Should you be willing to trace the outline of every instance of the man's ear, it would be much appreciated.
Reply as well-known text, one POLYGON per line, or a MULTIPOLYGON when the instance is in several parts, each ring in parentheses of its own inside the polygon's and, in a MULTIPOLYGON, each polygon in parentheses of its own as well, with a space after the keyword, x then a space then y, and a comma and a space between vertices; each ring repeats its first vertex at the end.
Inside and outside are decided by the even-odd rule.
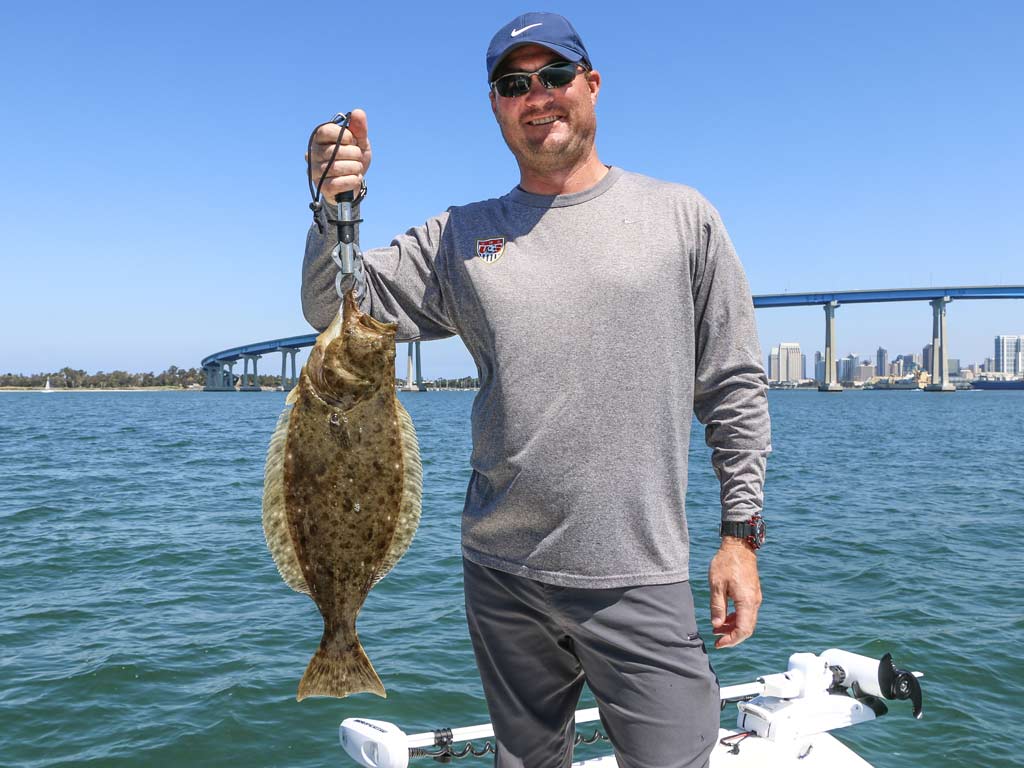
POLYGON ((596 104, 601 83, 601 76, 599 72, 595 70, 591 70, 585 74, 590 91, 592 103, 596 104))

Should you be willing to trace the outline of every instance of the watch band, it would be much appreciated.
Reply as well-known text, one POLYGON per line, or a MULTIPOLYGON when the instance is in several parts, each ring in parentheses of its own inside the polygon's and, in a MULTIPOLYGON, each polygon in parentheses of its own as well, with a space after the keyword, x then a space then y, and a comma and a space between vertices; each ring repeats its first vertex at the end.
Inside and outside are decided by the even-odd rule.
POLYGON ((731 522, 722 522, 720 530, 720 536, 728 536, 743 539, 755 550, 761 548, 765 541, 766 527, 764 519, 760 514, 754 514, 747 521, 731 522))

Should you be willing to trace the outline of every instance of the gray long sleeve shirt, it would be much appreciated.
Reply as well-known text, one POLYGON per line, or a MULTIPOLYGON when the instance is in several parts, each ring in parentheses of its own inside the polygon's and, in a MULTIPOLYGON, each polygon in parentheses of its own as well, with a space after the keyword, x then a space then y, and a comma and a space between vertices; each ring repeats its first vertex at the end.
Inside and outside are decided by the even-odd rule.
MULTIPOLYGON (((676 582, 688 579, 688 537, 684 513, 691 412, 704 424, 721 490, 722 520, 742 520, 760 510, 770 431, 766 392, 750 292, 743 270, 716 211, 696 190, 612 168, 596 186, 576 194, 538 196, 516 188, 503 197, 453 208, 396 238, 389 247, 365 251, 360 303, 376 319, 399 323, 399 339, 432 339, 459 334, 477 364, 481 388, 472 407, 472 472, 462 519, 463 556, 476 563, 556 585, 597 588, 676 582)), ((323 330, 338 308, 332 261, 333 227, 310 228, 303 269, 302 306, 311 325, 323 330)))

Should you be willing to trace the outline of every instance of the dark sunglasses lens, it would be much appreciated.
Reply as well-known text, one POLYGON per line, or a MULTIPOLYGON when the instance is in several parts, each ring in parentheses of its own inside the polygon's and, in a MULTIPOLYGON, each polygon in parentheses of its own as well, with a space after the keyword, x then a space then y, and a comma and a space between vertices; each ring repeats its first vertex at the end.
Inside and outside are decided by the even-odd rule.
POLYGON ((566 86, 577 76, 577 64, 570 62, 558 62, 544 67, 535 73, 513 73, 498 78, 494 83, 494 88, 499 95, 505 98, 517 97, 530 92, 532 74, 536 74, 543 87, 550 89, 566 86))
POLYGON ((530 75, 526 74, 510 74, 497 79, 495 82, 495 89, 499 95, 505 98, 512 98, 527 93, 530 89, 530 75))
POLYGON ((546 66, 537 73, 539 79, 543 86, 548 89, 562 87, 568 84, 575 78, 577 71, 577 65, 570 62, 563 62, 546 66))

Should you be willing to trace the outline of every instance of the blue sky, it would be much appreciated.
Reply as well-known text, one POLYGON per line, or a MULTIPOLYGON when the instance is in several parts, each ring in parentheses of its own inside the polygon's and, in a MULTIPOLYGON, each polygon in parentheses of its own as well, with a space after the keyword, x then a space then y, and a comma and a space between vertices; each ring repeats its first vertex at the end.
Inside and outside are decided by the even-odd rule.
MULTIPOLYGON (((0 19, 0 372, 37 372, 61 368, 150 370, 197 365, 202 356, 227 347, 309 331, 299 305, 300 260, 309 214, 302 156, 310 127, 340 110, 366 108, 374 150, 361 242, 368 248, 454 204, 504 194, 519 177, 488 110, 483 57, 492 32, 529 6, 505 3, 64 3, 4 4, 0 19)), ((756 293, 948 285, 1023 284, 1024 75, 1019 38, 1024 16, 1021 3, 743 2, 603 3, 549 3, 575 23, 604 79, 598 110, 598 148, 604 162, 697 187, 720 209, 756 293)), ((845 307, 838 311, 838 353, 872 357, 879 344, 896 354, 920 350, 930 339, 930 308, 918 303, 845 307)), ((954 302, 949 308, 950 355, 967 362, 990 356, 995 333, 1024 333, 1024 302, 954 302)), ((762 348, 798 340, 809 357, 823 345, 823 313, 816 309, 758 310, 762 348)), ((471 374, 474 365, 457 339, 423 346, 427 376, 471 374)), ((279 370, 276 354, 260 370, 279 370)))

